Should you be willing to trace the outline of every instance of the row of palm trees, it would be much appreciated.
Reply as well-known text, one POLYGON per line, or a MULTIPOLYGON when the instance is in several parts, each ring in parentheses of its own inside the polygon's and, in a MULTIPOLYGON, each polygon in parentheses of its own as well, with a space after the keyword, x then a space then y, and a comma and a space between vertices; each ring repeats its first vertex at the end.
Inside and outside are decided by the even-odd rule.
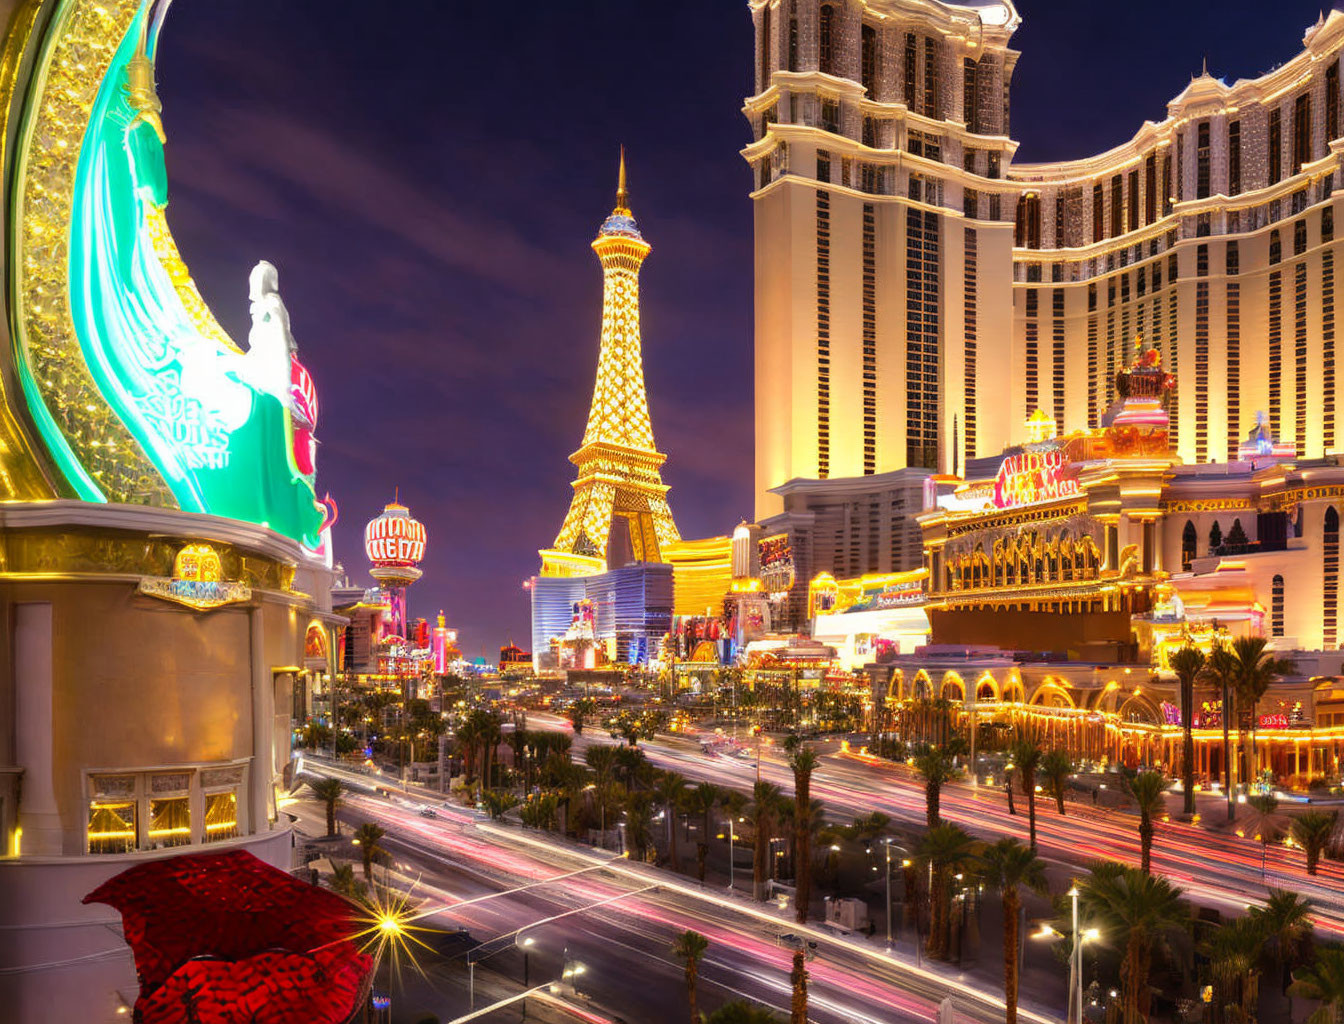
MULTIPOLYGON (((386 835, 386 831, 378 824, 366 822, 359 825, 352 835, 352 842, 360 849, 365 883, 372 883, 372 868, 375 861, 385 855, 385 851, 378 843, 386 835)), ((338 833, 336 814, 346 788, 339 779, 324 777, 307 782, 308 787, 315 797, 324 804, 326 821, 327 837, 335 837, 338 833)))
POLYGON ((1293 662, 1273 655, 1264 636, 1237 637, 1228 644, 1216 644, 1207 655, 1193 645, 1187 645, 1171 654, 1170 665, 1180 684, 1183 742, 1182 770, 1185 796, 1183 812, 1189 816, 1195 813, 1194 788, 1194 751, 1192 734, 1195 684, 1204 683, 1221 691, 1222 709, 1224 790, 1228 795, 1228 821, 1233 819, 1230 725, 1235 708, 1240 745, 1245 749, 1245 733, 1249 725, 1250 740, 1248 764, 1256 765, 1255 747, 1258 719, 1256 711, 1259 702, 1275 680, 1293 671, 1293 662))

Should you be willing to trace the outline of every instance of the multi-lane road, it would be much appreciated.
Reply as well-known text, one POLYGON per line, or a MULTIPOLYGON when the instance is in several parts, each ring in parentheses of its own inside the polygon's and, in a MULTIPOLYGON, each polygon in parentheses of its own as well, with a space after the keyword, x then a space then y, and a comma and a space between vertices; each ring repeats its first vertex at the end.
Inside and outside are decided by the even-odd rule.
MULTIPOLYGON (((351 786, 341 815, 348 820, 377 821, 390 832, 384 843, 395 856, 400 876, 417 878, 416 892, 425 899, 425 922, 444 928, 464 927, 486 945, 477 955, 503 949, 497 961, 519 974, 516 936, 528 938, 530 982, 559 976, 565 963, 583 962, 586 969, 578 987, 598 1000, 582 1012, 589 1021, 677 1021, 687 1014, 682 968, 669 951, 674 934, 692 928, 711 940, 699 983, 703 1010, 735 997, 765 1003, 788 1015, 793 947, 797 940, 816 944, 809 967, 809 1019, 823 1024, 936 1021, 942 1000, 951 996, 957 1021, 1002 1021, 1002 998, 995 986, 966 979, 952 967, 919 965, 908 941, 888 954, 879 944, 796 925, 747 898, 702 888, 680 876, 557 840, 552 836, 489 822, 466 810, 438 806, 436 819, 420 816, 429 794, 386 797, 360 794, 370 778, 311 759, 308 770, 342 776, 351 786)), ((468 1010, 464 969, 431 969, 433 1011, 445 1020, 468 1010)), ((1060 1014, 1027 998, 1020 1016, 1034 1024, 1057 1020, 1060 1014)))
MULTIPOLYGON (((1344 937, 1344 865, 1322 859, 1318 877, 1307 876, 1303 853, 1273 844, 1265 851, 1259 842, 1222 831, 1173 821, 1158 823, 1151 868, 1184 888, 1191 901, 1225 911, 1240 912, 1249 904, 1263 899, 1268 887, 1288 888, 1312 900, 1318 928, 1335 938, 1344 937)), ((822 800, 830 816, 840 821, 879 810, 899 822, 923 824, 925 813, 924 785, 911 770, 841 750, 829 743, 811 782, 812 796, 822 800)), ((1092 860, 1108 859, 1137 864, 1140 853, 1136 816, 1070 804, 1065 816, 1058 815, 1052 798, 1037 797, 1038 846, 1043 857, 1060 869, 1083 876, 1092 860)), ((988 840, 1010 835, 1026 840, 1028 826, 1023 799, 1017 798, 1017 815, 1009 815, 1002 789, 956 784, 943 788, 940 816, 988 840)), ((645 755, 658 767, 677 771, 690 778, 748 791, 756 778, 755 760, 725 754, 705 753, 694 743, 644 744, 645 755)), ((767 748, 761 759, 760 776, 790 792, 794 781, 785 763, 767 748)), ((529 714, 529 726, 569 730, 569 721, 554 716, 529 714)), ((575 739, 574 755, 577 760, 588 745, 612 741, 604 734, 588 731, 575 739)), ((1251 835, 1248 810, 1240 809, 1251 835)))

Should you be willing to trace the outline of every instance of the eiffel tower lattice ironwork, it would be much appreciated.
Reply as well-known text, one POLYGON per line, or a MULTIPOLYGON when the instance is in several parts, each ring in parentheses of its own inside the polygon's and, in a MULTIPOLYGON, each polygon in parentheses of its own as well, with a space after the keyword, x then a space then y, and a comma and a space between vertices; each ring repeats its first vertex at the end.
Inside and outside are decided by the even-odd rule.
POLYGON ((603 305, 598 368, 592 404, 581 447, 570 458, 577 470, 571 506, 552 548, 541 551, 543 576, 588 575, 628 561, 663 562, 662 547, 680 540, 666 497, 668 487, 661 482, 660 469, 666 457, 655 448, 646 394, 641 351, 638 273, 651 248, 641 235, 628 205, 624 153, 622 148, 616 206, 592 244, 603 270, 603 305))

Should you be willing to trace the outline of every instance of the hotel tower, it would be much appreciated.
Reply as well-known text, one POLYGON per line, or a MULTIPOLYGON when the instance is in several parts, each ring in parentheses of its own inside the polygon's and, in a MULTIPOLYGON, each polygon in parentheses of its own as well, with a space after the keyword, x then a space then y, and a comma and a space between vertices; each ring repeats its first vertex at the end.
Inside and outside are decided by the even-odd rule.
POLYGON ((764 520, 785 510, 779 486, 796 479, 860 478, 908 467, 964 475, 968 462, 1028 439, 1027 419, 1039 409, 1061 433, 1099 426, 1138 335, 1159 346, 1178 383, 1170 417, 1173 445, 1185 463, 1229 462, 1264 412, 1270 432, 1304 458, 1318 458, 1340 445, 1335 400, 1335 208, 1340 199, 1340 51, 1344 44, 1344 16, 1334 11, 1306 31, 1303 51, 1262 77, 1227 83, 1203 71, 1169 103, 1163 115, 1105 153, 1049 164, 1017 164, 1009 117, 1009 87, 1019 54, 1008 45, 1021 19, 1011 0, 946 5, 930 0, 754 0, 755 92, 744 104, 753 140, 742 152, 752 169, 755 212, 756 515, 764 520))

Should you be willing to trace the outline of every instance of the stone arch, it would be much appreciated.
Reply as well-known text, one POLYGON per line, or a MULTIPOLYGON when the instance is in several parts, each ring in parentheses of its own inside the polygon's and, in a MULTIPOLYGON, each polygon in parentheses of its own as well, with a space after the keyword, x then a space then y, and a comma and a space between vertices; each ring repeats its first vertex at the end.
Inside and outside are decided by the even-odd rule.
POLYGON ((926 670, 920 669, 911 682, 911 691, 909 696, 913 698, 926 698, 930 696, 932 688, 931 680, 926 670))
POLYGON ((1000 689, 991 672, 987 670, 978 677, 976 684, 976 702, 991 700, 997 701, 1000 699, 1000 689))
POLYGON ((1145 695, 1140 693, 1132 693, 1119 705, 1118 714, 1122 722, 1129 721, 1152 725, 1160 725, 1162 721, 1161 713, 1154 703, 1145 695))
POLYGON ((1181 563, 1183 571, 1189 571, 1194 558, 1197 557, 1198 534, 1192 520, 1187 520, 1182 532, 1181 553, 1181 563))
POLYGON ((1029 704, 1033 706, 1048 706, 1076 708, 1076 704, 1068 688, 1052 677, 1048 677, 1039 684, 1033 692, 1029 704))
POLYGON ((1001 685, 1000 694, 1001 701, 1022 704, 1026 700, 1024 687, 1018 669, 1009 669, 1001 685))
POLYGON ((960 674, 953 670, 947 670, 943 676, 939 688, 938 696, 943 699, 954 699, 949 696, 948 691, 950 687, 955 687, 962 703, 966 703, 966 685, 960 674))

